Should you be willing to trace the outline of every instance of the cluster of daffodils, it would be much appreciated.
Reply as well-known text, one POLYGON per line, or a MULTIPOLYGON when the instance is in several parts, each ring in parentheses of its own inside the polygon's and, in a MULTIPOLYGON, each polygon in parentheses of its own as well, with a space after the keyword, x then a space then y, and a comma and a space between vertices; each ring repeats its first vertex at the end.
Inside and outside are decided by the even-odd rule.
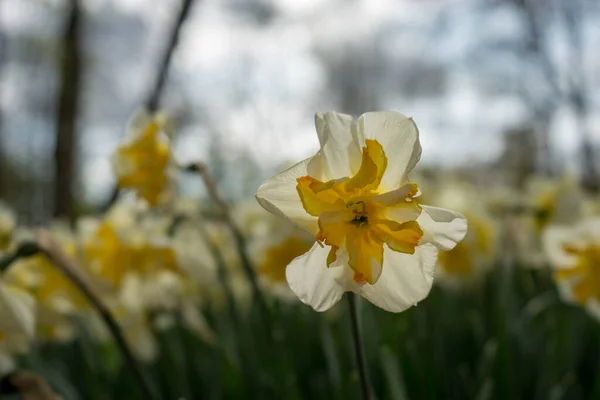
MULTIPOLYGON (((197 219, 200 214, 198 206, 189 207, 189 201, 175 199, 166 206, 172 192, 170 138, 170 124, 164 116, 140 112, 132 119, 126 140, 116 151, 113 159, 119 187, 133 192, 135 197, 116 201, 103 216, 81 218, 74 229, 59 223, 52 224, 47 230, 77 268, 77 273, 88 283, 98 297, 109 309, 120 326, 135 355, 142 360, 152 360, 157 353, 157 345, 153 334, 158 330, 168 329, 178 321, 207 341, 213 341, 213 333, 201 314, 209 295, 206 288, 214 285, 216 269, 202 237, 188 220, 197 219)), ((13 356, 24 353, 33 341, 70 341, 77 337, 80 329, 89 329, 88 335, 103 340, 111 340, 108 332, 88 300, 72 282, 42 252, 32 256, 19 258, 5 268, 0 276, 0 376, 12 368, 13 356)), ((16 215, 5 206, 0 205, 0 258, 14 253, 21 243, 34 240, 33 230, 17 225, 16 215)))
MULTIPOLYGON (((402 312, 426 298, 436 281, 442 289, 460 290, 480 284, 486 273, 507 258, 528 265, 551 265, 554 278, 565 300, 585 307, 600 319, 600 220, 593 218, 600 210, 595 200, 584 197, 572 177, 547 182, 534 177, 523 191, 495 182, 493 187, 479 186, 460 174, 413 172, 421 156, 419 133, 414 121, 399 112, 369 112, 357 118, 334 112, 316 115, 316 128, 320 147, 317 153, 272 177, 256 190, 257 202, 233 204, 227 219, 212 210, 211 202, 178 197, 174 176, 180 170, 171 151, 172 123, 162 114, 138 113, 131 121, 124 143, 114 152, 113 163, 118 187, 134 196, 119 199, 101 216, 80 218, 74 228, 56 223, 48 230, 78 268, 78 272, 113 314, 138 359, 153 360, 158 350, 154 334, 180 322, 210 344, 214 334, 203 317, 203 311, 226 312, 228 302, 235 302, 240 311, 253 306, 253 283, 273 301, 302 302, 321 312, 332 308, 348 292, 356 293, 382 309, 392 312, 402 312), (245 254, 239 254, 239 238, 233 234, 232 226, 244 235, 245 254), (249 281, 246 260, 250 259, 257 282, 249 281)), ((82 325, 98 340, 109 340, 109 334, 85 296, 42 253, 14 262, 0 274, 0 375, 11 368, 14 356, 26 352, 32 341, 73 341, 82 325)), ((22 242, 34 238, 31 230, 18 226, 15 214, 0 204, 0 257, 15 250, 22 242)))
POLYGON ((550 263, 553 268, 553 276, 562 297, 567 302, 585 307, 595 318, 600 319, 600 218, 596 217, 587 219, 571 226, 562 226, 556 225, 549 228, 544 234, 544 247, 550 263))
MULTIPOLYGON (((214 271, 203 263, 207 253, 198 253, 198 243, 190 243, 182 230, 168 236, 173 219, 157 218, 144 211, 144 206, 136 202, 117 202, 102 219, 83 218, 75 231, 61 225, 51 227, 50 232, 66 254, 77 262, 77 273, 89 282, 94 291, 113 314, 135 354, 142 360, 151 360, 158 354, 153 332, 170 328, 180 316, 185 325, 208 341, 212 340, 212 333, 200 311, 205 300, 205 287, 213 280, 214 271)), ((89 328, 91 336, 103 341, 111 340, 94 309, 76 286, 42 253, 13 262, 0 278, 0 282, 29 297, 36 307, 31 307, 30 334, 21 336, 21 341, 35 337, 37 341, 69 341, 74 339, 82 326, 89 328)), ((32 239, 32 233, 24 231, 13 234, 14 242, 8 247, 14 250, 19 242, 32 239)))

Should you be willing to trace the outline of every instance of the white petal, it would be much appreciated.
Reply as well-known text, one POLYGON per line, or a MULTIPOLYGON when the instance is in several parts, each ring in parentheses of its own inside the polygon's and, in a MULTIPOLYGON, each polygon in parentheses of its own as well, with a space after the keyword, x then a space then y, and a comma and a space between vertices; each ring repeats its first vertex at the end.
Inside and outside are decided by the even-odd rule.
POLYGON ((463 215, 446 209, 422 205, 422 211, 417 221, 424 233, 421 244, 432 243, 441 250, 450 250, 455 247, 457 243, 463 239, 467 231, 467 220, 463 215))
POLYGON ((577 230, 571 228, 555 226, 551 226, 543 233, 542 240, 542 244, 544 251, 549 263, 555 268, 559 269, 573 267, 576 263, 577 258, 575 255, 567 253, 564 249, 564 244, 572 244, 576 245, 578 241, 577 230))
POLYGON ((286 273, 287 281, 291 289, 298 297, 302 302, 310 306, 317 311, 325 311, 329 309, 339 301, 345 291, 338 281, 341 274, 343 274, 343 267, 327 267, 327 258, 330 248, 329 246, 322 247, 316 242, 311 249, 303 255, 296 258, 287 266, 286 273))
POLYGON ((34 298, 24 291, 7 287, 0 283, 0 330, 2 331, 21 334, 28 338, 33 338, 35 331, 35 302, 34 298))
POLYGON ((373 285, 365 284, 361 286, 358 293, 377 306, 389 312, 401 312, 423 300, 428 294, 432 286, 438 251, 434 245, 426 244, 416 247, 414 255, 396 252, 384 245, 384 258, 382 274, 377 282, 373 285))
POLYGON ((583 240, 589 242, 596 242, 600 240, 600 218, 591 218, 584 221, 578 225, 577 234, 578 239, 583 240))
POLYGON ((258 202, 265 209, 275 215, 286 218, 315 235, 318 231, 318 227, 317 218, 310 215, 305 211, 296 188, 297 184, 297 178, 308 175, 307 168, 310 159, 307 159, 276 175, 259 187, 256 196, 258 202))
POLYGON ((321 149, 311 162, 308 168, 310 175, 317 179, 324 181, 346 177, 350 177, 354 175, 360 166, 361 152, 360 144, 358 140, 356 127, 353 116, 334 112, 328 112, 323 114, 319 113, 315 114, 315 123, 321 147, 321 149))
POLYGON ((594 298, 592 298, 586 302, 585 307, 589 314, 594 317, 597 321, 600 321, 600 303, 594 298))
POLYGON ((407 180, 407 174, 412 170, 419 160, 421 155, 421 148, 418 129, 413 120, 398 112, 390 111, 365 113, 358 119, 358 129, 360 134, 366 139, 375 139, 381 144, 387 156, 387 168, 381 182, 381 187, 384 192, 396 189, 407 180))
POLYGON ((0 352, 0 377, 3 377, 8 374, 12 372, 16 369, 16 365, 13 358, 8 354, 1 351, 0 352))

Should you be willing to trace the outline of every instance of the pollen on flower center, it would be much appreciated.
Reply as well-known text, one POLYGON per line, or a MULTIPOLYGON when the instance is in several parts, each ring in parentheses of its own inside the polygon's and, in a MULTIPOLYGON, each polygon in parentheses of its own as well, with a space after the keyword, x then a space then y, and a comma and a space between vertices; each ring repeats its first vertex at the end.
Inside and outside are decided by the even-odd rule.
POLYGON ((346 207, 354 214, 354 219, 350 222, 359 226, 368 222, 368 216, 365 205, 364 201, 359 201, 355 202, 349 202, 346 207))

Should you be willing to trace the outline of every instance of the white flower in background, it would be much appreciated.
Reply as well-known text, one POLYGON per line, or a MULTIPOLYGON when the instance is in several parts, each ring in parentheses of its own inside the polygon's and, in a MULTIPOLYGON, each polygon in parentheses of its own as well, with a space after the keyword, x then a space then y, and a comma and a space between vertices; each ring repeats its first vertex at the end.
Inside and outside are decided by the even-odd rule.
POLYGON ((550 224, 556 224, 575 223, 581 216, 584 203, 584 195, 575 177, 571 174, 565 174, 561 179, 552 181, 547 179, 533 178, 528 182, 527 199, 532 199, 529 206, 532 208, 533 222, 536 229, 540 231, 550 224))
POLYGON ((485 273, 492 265, 496 254, 498 231, 497 223, 488 212, 485 206, 486 202, 481 193, 474 187, 464 182, 444 175, 441 179, 441 184, 434 192, 434 204, 441 206, 448 207, 461 213, 467 218, 469 229, 464 239, 451 250, 439 254, 439 266, 436 270, 436 282, 449 287, 458 288, 473 283, 485 273))
POLYGON ((584 217, 585 205, 585 197, 576 180, 571 174, 565 174, 561 179, 551 180, 546 178, 532 177, 527 183, 527 191, 518 195, 521 200, 520 208, 521 212, 508 216, 506 220, 510 244, 514 245, 515 253, 520 265, 536 269, 545 268, 548 264, 543 250, 542 235, 547 227, 558 224, 573 224, 584 217))
MULTIPOLYGON (((118 324, 126 341, 130 347, 135 357, 144 362, 150 362, 155 359, 158 353, 158 347, 147 312, 142 308, 134 307, 130 307, 130 304, 124 304, 119 296, 105 295, 102 300, 109 308, 114 318, 118 324)), ((111 342, 113 339, 105 323, 100 317, 98 313, 94 311, 81 314, 85 321, 83 325, 94 339, 100 342, 111 342)))
MULTIPOLYGON (((72 317, 83 309, 88 309, 89 305, 80 292, 63 273, 56 268, 44 254, 38 254, 33 256, 16 260, 5 273, 3 278, 7 283, 25 290, 35 297, 37 305, 37 332, 40 338, 63 341, 71 340, 75 334, 72 317)), ((69 256, 75 256, 77 251, 75 239, 70 229, 62 224, 52 224, 51 231, 53 236, 69 256)), ((33 233, 26 230, 19 230, 15 234, 19 241, 28 240, 33 237, 33 233)))
POLYGON ((258 189, 257 198, 260 204, 271 213, 288 218, 314 235, 318 242, 305 254, 292 261, 286 271, 287 282, 300 300, 319 311, 327 310, 340 300, 345 291, 354 291, 383 309, 394 312, 403 311, 426 297, 431 289, 439 249, 450 250, 466 235, 467 225, 464 216, 448 210, 420 205, 417 200, 419 193, 417 185, 409 181, 408 175, 420 159, 421 150, 417 128, 413 120, 397 112, 376 112, 364 114, 356 120, 352 116, 332 112, 316 115, 316 126, 321 148, 315 156, 301 162, 270 179, 258 189))
POLYGON ((174 233, 172 240, 172 244, 178 265, 181 271, 202 285, 211 285, 215 283, 217 279, 217 265, 212 253, 207 242, 208 239, 197 225, 205 223, 195 219, 181 222, 174 233))
POLYGON ((0 375, 10 372, 13 366, 12 359, 12 355, 25 353, 28 349, 30 343, 34 337, 35 333, 36 325, 35 317, 36 313, 36 305, 33 297, 24 291, 4 283, 0 281, 0 375))
POLYGON ((242 227, 246 235, 249 254, 256 268, 260 284, 264 291, 283 301, 298 301, 296 297, 289 287, 286 280, 286 267, 294 259, 310 250, 315 241, 314 236, 286 220, 269 214, 255 202, 234 209, 234 216, 237 216, 238 226, 242 227))
POLYGON ((585 221, 573 226, 550 226, 544 234, 544 249, 548 259, 554 270, 553 276, 562 298, 567 302, 583 306, 596 318, 600 320, 600 218, 596 218, 585 221))

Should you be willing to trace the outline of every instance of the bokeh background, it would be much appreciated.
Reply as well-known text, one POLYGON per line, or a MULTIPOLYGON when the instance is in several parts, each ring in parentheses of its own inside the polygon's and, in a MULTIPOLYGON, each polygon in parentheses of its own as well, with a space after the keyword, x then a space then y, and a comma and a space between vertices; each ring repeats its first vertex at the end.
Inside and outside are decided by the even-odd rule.
MULTIPOLYGON (((563 304, 542 255, 540 231, 550 220, 547 213, 560 208, 543 196, 566 179, 595 204, 600 181, 597 157, 600 133, 600 4, 593 0, 193 0, 0 0, 0 198, 17 216, 21 226, 48 226, 58 218, 69 219, 101 214, 117 195, 111 157, 125 137, 127 123, 133 113, 153 100, 173 118, 177 133, 172 145, 174 157, 183 164, 201 160, 208 166, 224 199, 231 205, 250 203, 257 187, 278 170, 314 154, 318 148, 313 122, 315 112, 334 110, 356 115, 373 110, 394 109, 413 117, 420 129, 423 157, 416 171, 432 189, 448 181, 475 186, 477 197, 462 200, 466 208, 485 199, 486 210, 500 227, 499 250, 487 275, 465 290, 435 288, 430 297, 416 308, 395 316, 364 304, 365 342, 377 398, 540 398, 600 398, 600 325, 582 309, 563 304), (537 229, 521 228, 521 217, 529 212, 538 224, 537 229), (524 235, 521 242, 504 244, 516 229, 524 235), (190 7, 184 21, 178 21, 183 3, 190 7), (174 27, 180 26, 179 41, 171 43, 174 27), (516 192, 526 200, 513 202, 516 192)), ((242 396, 308 398, 349 398, 358 393, 345 311, 324 317, 299 304, 276 306, 274 313, 284 327, 289 353, 257 365, 270 346, 257 343, 250 363, 265 375, 248 384, 247 370, 225 361, 221 349, 198 340, 180 327, 157 333, 162 355, 147 368, 163 398, 234 398, 242 396)), ((87 344, 85 336, 68 343, 39 345, 22 364, 40 372, 67 399, 136 398, 134 385, 120 374, 115 349, 87 344)), ((204 204, 210 200, 200 179, 188 175, 177 177, 178 193, 204 204)), ((206 313, 210 325, 233 342, 230 326, 213 310, 206 313)), ((251 313, 240 333, 252 336, 261 320, 251 313)), ((561 222, 576 223, 581 213, 573 211, 571 220, 561 215, 561 222)), ((596 215, 597 205, 584 218, 596 215)))
MULTIPOLYGON (((363 1, 205 0, 194 2, 174 54, 161 103, 176 119, 179 132, 175 153, 183 162, 200 158, 220 169, 228 198, 247 196, 281 164, 307 157, 316 150, 312 115, 317 111, 336 110, 355 114, 378 109, 397 109, 413 117, 421 128, 424 164, 470 170, 482 175, 500 168, 510 174, 522 149, 538 172, 558 174, 566 169, 587 173, 598 138, 600 59, 596 50, 600 42, 599 5, 593 1, 363 1)), ((4 0, 0 9, 2 28, 2 181, 1 196, 29 222, 44 223, 52 216, 57 175, 71 184, 76 208, 93 210, 109 198, 114 182, 109 157, 124 135, 124 126, 132 112, 143 104, 154 86, 173 23, 179 12, 180 1, 93 0, 77 2, 76 49, 65 55, 71 2, 63 1, 4 0), (74 125, 70 165, 59 171, 56 154, 61 94, 77 97, 76 110, 68 110, 64 119, 74 125), (66 56, 75 66, 64 66, 66 56)), ((186 190, 201 190, 190 182, 186 190)))

